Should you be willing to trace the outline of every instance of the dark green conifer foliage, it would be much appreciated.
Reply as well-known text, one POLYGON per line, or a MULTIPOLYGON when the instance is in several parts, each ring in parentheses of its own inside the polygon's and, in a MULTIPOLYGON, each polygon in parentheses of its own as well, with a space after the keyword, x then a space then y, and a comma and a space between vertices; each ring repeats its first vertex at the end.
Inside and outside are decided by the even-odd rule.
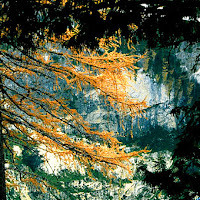
POLYGON ((33 172, 38 169, 38 168, 41 164, 42 162, 43 164, 43 161, 40 155, 39 156, 39 151, 36 149, 32 149, 25 147, 24 148, 22 152, 23 160, 22 158, 22 163, 29 167, 30 167, 33 172))
POLYGON ((56 34, 56 36, 60 35, 66 31, 66 28, 72 28, 75 22, 79 23, 80 27, 80 31, 77 36, 72 38, 69 42, 65 43, 66 46, 79 46, 85 44, 91 47, 94 47, 98 45, 97 39, 106 36, 112 36, 120 27, 122 36, 128 39, 132 38, 134 41, 143 40, 147 40, 150 47, 176 45, 183 41, 195 42, 200 40, 200 34, 199 12, 200 1, 182 0, 177 0, 173 1, 169 0, 159 0, 153 1, 146 0, 142 1, 134 0, 102 0, 98 1, 92 0, 86 0, 82 1, 78 0, 67 0, 63 6, 63 0, 50 0, 43 4, 44 1, 26 0, 28 1, 18 0, 10 0, 1 2, 0 10, 0 14, 2 17, 0 24, 0 30, 7 32, 1 38, 4 43, 9 43, 16 46, 22 46, 27 50, 31 48, 35 48, 33 41, 36 35, 42 40, 45 38, 44 30, 49 29, 48 35, 56 34), (140 28, 134 33, 130 30, 128 25, 134 23, 140 28), (107 13, 106 17, 102 17, 99 11, 103 11, 107 13))
POLYGON ((145 166, 139 167, 145 172, 145 176, 144 180, 154 186, 158 186, 162 190, 166 191, 171 199, 181 199, 188 200, 200 195, 200 186, 199 182, 200 178, 200 120, 200 101, 196 101, 192 106, 187 106, 177 107, 172 110, 172 114, 176 115, 184 125, 182 134, 178 137, 179 141, 173 154, 173 162, 171 168, 167 169, 162 158, 158 163, 158 169, 153 173, 147 170, 145 166))

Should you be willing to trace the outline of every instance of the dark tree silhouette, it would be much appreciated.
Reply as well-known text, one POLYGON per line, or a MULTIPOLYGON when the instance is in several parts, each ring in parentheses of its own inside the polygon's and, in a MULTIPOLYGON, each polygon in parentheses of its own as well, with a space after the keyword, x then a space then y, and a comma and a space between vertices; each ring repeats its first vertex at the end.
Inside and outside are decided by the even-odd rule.
MULTIPOLYGON (((52 37, 56 37, 58 42, 65 46, 81 47, 85 45, 92 48, 97 47, 100 38, 111 36, 117 32, 127 40, 135 42, 142 40, 147 40, 150 47, 177 45, 182 41, 197 42, 200 40, 200 34, 199 11, 200 1, 182 0, 142 0, 67 0, 69 1, 61 0, 8 0, 6 1, 0 1, 0 10, 1 48, 4 49, 11 46, 23 52, 26 57, 29 50, 35 50, 41 47, 41 43, 48 39, 51 42, 52 37), (67 30, 73 31, 73 36, 65 40, 64 35, 67 30), (140 27, 137 30, 136 26, 140 27)), ((151 180, 152 184, 159 184, 161 188, 166 189, 172 197, 189 198, 189 191, 194 191, 195 195, 199 190, 199 186, 197 181, 199 177, 198 171, 199 149, 199 137, 197 133, 199 130, 199 114, 195 115, 194 109, 198 109, 197 103, 186 112, 186 117, 188 121, 187 125, 179 144, 174 154, 174 163, 171 170, 164 170, 158 174, 161 179, 154 179, 155 175, 147 172, 147 180, 151 180), (164 179, 165 183, 161 183, 164 179)), ((4 171, 4 163, 1 161, 0 172, 4 171)), ((0 136, 0 152, 2 152, 3 144, 0 136)), ((4 160, 3 154, 0 154, 0 161, 4 160)), ((5 185, 0 185, 0 187, 5 189, 5 185)), ((3 87, 1 82, 0 87, 3 87)), ((187 107, 182 108, 187 110, 187 107)), ((5 190, 0 193, 5 193, 5 190)), ((2 120, 0 115, 0 122, 2 120)))
POLYGON ((120 29, 123 36, 128 39, 135 41, 143 39, 147 40, 150 47, 176 45, 183 41, 195 42, 200 40, 200 36, 199 9, 200 1, 182 0, 145 0, 143 1, 135 0, 70 0, 66 1, 62 0, 40 0, 42 1, 29 0, 25 1, 21 0, 9 0, 1 3, 0 10, 1 20, 0 25, 1 31, 1 38, 2 42, 18 46, 22 46, 27 49, 32 48, 36 45, 33 41, 36 39, 43 40, 50 35, 60 36, 65 32, 67 28, 73 29, 76 24, 79 24, 79 32, 68 41, 63 43, 68 46, 79 46, 85 44, 91 47, 98 46, 98 39, 106 36, 110 36, 120 29), (137 25, 139 28, 136 32, 131 28, 133 24, 137 25))
POLYGON ((183 128, 182 134, 178 137, 179 141, 175 150, 174 151, 172 159, 173 159, 173 163, 169 169, 166 169, 165 165, 162 159, 158 164, 158 170, 152 173, 147 170, 145 166, 140 167, 145 173, 145 177, 144 180, 154 186, 158 185, 160 189, 166 191, 171 199, 183 199, 188 200, 200 195, 200 187, 199 183, 200 177, 200 124, 200 101, 196 101, 190 108, 189 106, 177 107, 171 111, 175 115, 181 118, 181 123, 185 124, 183 128))

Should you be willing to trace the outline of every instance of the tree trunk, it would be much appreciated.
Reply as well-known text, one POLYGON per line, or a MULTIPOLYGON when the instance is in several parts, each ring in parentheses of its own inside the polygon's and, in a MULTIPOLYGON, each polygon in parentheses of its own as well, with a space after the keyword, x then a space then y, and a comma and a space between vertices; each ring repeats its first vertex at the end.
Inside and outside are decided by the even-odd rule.
POLYGON ((2 200, 6 200, 6 191, 5 176, 5 163, 4 156, 3 141, 2 128, 1 121, 2 123, 1 117, 1 113, 0 115, 0 199, 2 200))
MULTIPOLYGON (((6 200, 6 191, 5 174, 5 160, 4 153, 3 140, 2 123, 2 119, 1 110, 0 111, 0 199, 2 200, 6 200)), ((1 75, 0 78, 0 101, 2 98, 2 86, 1 75)), ((1 109, 1 105, 0 104, 0 109, 1 109)))

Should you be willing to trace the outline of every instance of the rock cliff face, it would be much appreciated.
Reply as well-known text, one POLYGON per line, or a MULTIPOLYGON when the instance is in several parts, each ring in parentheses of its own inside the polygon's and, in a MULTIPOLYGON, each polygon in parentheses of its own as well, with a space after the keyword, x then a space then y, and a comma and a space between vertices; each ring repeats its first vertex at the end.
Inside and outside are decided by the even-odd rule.
MULTIPOLYGON (((144 117, 137 117, 133 119, 129 116, 123 116, 104 104, 104 100, 98 95, 96 91, 88 87, 79 93, 65 89, 65 84, 61 87, 59 95, 67 97, 68 101, 69 107, 75 109, 94 127, 100 131, 105 130, 114 131, 117 138, 127 146, 127 151, 137 149, 141 149, 147 146, 149 150, 152 149, 152 153, 147 155, 146 159, 148 167, 153 170, 155 168, 151 163, 152 160, 157 160, 161 157, 165 158, 170 167, 171 161, 171 153, 177 142, 176 138, 180 133, 181 125, 180 120, 174 117, 171 113, 172 109, 178 106, 189 105, 199 98, 200 94, 200 83, 199 56, 200 56, 199 43, 189 47, 187 43, 182 43, 177 49, 156 49, 147 50, 145 44, 141 44, 136 47, 138 53, 142 54, 147 51, 146 57, 137 64, 140 68, 137 72, 135 80, 131 82, 130 94, 141 101, 145 99, 149 106, 145 111, 144 117), (123 121, 124 127, 122 126, 123 121)), ((120 196, 126 195, 127 199, 154 199, 157 190, 146 185, 135 174, 134 180, 130 185, 126 184, 120 196)), ((108 193, 113 197, 119 198, 118 188, 115 190, 110 189, 108 185, 108 193), (115 195, 111 194, 114 190, 116 193, 115 195)), ((105 199, 105 190, 100 189, 98 197, 98 190, 94 199, 105 199)), ((140 161, 136 158, 133 163, 136 170, 140 161)), ((71 136, 74 136, 73 131, 69 129, 65 131, 71 132, 71 136)), ((46 83, 45 86, 51 88, 50 83, 46 83)), ((161 196, 162 197, 157 199, 168 199, 161 196)))
POLYGON ((199 98, 200 94, 199 86, 200 80, 199 62, 198 57, 200 53, 199 43, 189 47, 187 43, 182 43, 177 49, 156 49, 147 50, 144 44, 136 47, 138 53, 142 53, 147 52, 146 57, 137 64, 141 68, 137 72, 135 80, 131 82, 130 94, 134 97, 140 100, 146 100, 149 106, 145 111, 144 117, 132 119, 128 116, 121 116, 112 109, 102 104, 103 101, 94 90, 86 89, 85 95, 80 93, 72 97, 71 107, 77 108, 87 121, 100 130, 111 130, 118 134, 117 136, 119 140, 123 142, 128 146, 135 148, 143 148, 146 146, 154 151, 168 150, 172 151, 176 143, 176 138, 179 134, 180 125, 179 120, 174 117, 171 113, 172 109, 177 106, 189 105, 199 98), (122 120, 125 123, 123 128, 121 124, 122 120))
POLYGON ((162 150, 172 150, 176 142, 175 138, 180 134, 180 129, 182 125, 179 120, 174 117, 171 113, 171 110, 177 106, 191 105, 199 98, 200 94, 199 79, 200 75, 199 68, 199 57, 200 53, 198 44, 191 46, 186 43, 182 43, 177 49, 167 49, 149 50, 145 59, 140 64, 143 77, 141 82, 148 87, 147 94, 149 106, 146 114, 147 120, 142 119, 141 126, 144 128, 139 130, 140 133, 138 138, 139 144, 148 145, 155 151, 162 150))

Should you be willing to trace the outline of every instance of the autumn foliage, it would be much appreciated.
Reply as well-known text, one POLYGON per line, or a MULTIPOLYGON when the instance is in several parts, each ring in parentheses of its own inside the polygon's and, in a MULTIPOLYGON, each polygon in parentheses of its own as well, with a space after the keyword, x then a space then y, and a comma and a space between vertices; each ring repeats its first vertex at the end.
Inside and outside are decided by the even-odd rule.
MULTIPOLYGON (((39 47, 33 52, 24 51, 22 47, 17 49, 9 46, 1 46, 0 52, 1 104, 1 119, 3 140, 4 146, 12 157, 12 159, 9 164, 17 171, 17 165, 15 165, 15 157, 12 150, 11 143, 19 144, 25 147, 36 147, 45 149, 45 151, 52 153, 64 163, 71 162, 78 160, 79 164, 89 167, 96 165, 102 166, 102 170, 108 171, 117 166, 123 167, 131 172, 129 158, 136 156, 148 151, 144 150, 126 153, 124 148, 120 148, 120 143, 116 138, 114 132, 104 131, 100 132, 90 126, 90 122, 85 121, 81 115, 75 109, 71 109, 68 105, 68 98, 60 97, 59 92, 61 88, 60 84, 64 82, 67 88, 79 92, 88 87, 96 90, 97 94, 103 96, 106 103, 124 115, 138 116, 142 116, 143 112, 143 108, 147 107, 145 101, 141 102, 132 98, 129 94, 130 87, 129 82, 133 77, 137 68, 133 65, 140 60, 143 56, 119 53, 118 48, 121 44, 119 37, 112 37, 105 39, 99 39, 99 49, 95 50, 84 48, 80 50, 72 48, 67 49, 62 47, 62 41, 66 41, 75 36, 79 30, 77 26, 59 37, 52 36, 52 37, 39 42, 39 47), (67 127, 74 130, 79 140, 72 138, 67 132, 63 131, 63 127, 67 127), (55 55, 60 60, 63 62, 54 60, 55 55)), ((30 174, 26 174, 30 179, 24 178, 23 181, 30 181, 34 184, 38 185, 30 174)), ((12 178, 9 178, 7 184, 11 186, 15 183, 12 178)), ((38 42, 37 36, 34 41, 38 42)))

